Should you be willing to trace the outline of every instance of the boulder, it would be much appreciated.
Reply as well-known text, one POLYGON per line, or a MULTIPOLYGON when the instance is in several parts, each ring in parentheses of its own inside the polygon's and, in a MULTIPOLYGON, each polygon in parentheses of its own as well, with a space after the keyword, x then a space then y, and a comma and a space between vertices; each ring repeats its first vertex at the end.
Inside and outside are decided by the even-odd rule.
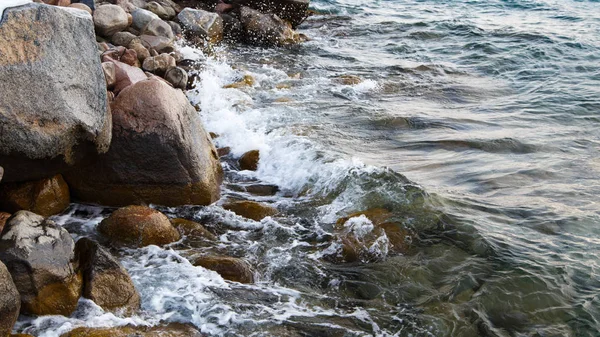
POLYGON ((290 23, 294 28, 301 24, 307 17, 310 0, 231 0, 230 2, 237 5, 250 7, 264 13, 273 13, 282 19, 290 23))
POLYGON ((240 40, 243 36, 244 29, 240 21, 235 16, 228 14, 220 14, 223 21, 223 29, 224 39, 231 40, 235 41, 240 40))
POLYGON ((274 14, 265 14, 248 7, 241 7, 239 11, 239 17, 245 32, 245 39, 248 43, 260 45, 271 45, 282 46, 295 44, 302 42, 300 36, 293 31, 291 26, 274 14))
POLYGON ((225 203, 222 207, 227 210, 231 211, 243 217, 257 221, 259 221, 268 216, 272 216, 278 213, 277 209, 271 206, 252 201, 230 201, 225 203))
POLYGON ((139 37, 144 45, 148 49, 153 49, 159 53, 169 53, 174 51, 174 47, 171 39, 165 37, 159 36, 148 35, 144 34, 139 37))
POLYGON ((181 26, 177 23, 172 21, 167 21, 167 24, 171 27, 173 34, 177 36, 178 35, 182 34, 182 30, 181 26))
POLYGON ((110 59, 108 62, 112 62, 115 67, 116 81, 113 90, 115 94, 119 94, 123 90, 131 85, 136 83, 147 79, 147 77, 143 71, 139 68, 132 66, 122 62, 110 59))
POLYGON ((115 242, 129 246, 138 247, 142 247, 150 245, 165 245, 176 241, 180 239, 179 233, 171 224, 169 220, 163 213, 145 206, 133 206, 122 207, 115 211, 98 225, 98 231, 115 242))
POLYGON ((74 196, 84 201, 116 206, 149 203, 171 206, 188 204, 197 205, 208 205, 219 199, 222 170, 216 151, 203 126, 199 116, 182 91, 174 89, 164 82, 152 78, 134 84, 121 92, 116 98, 112 106, 114 123, 112 144, 109 153, 98 156, 97 160, 85 166, 77 167, 65 176, 74 196))
POLYGON ((160 19, 153 19, 142 29, 141 34, 163 37, 170 39, 174 39, 174 35, 170 25, 164 21, 160 19))
POLYGON ((110 4, 106 4, 98 7, 93 13, 93 20, 96 31, 100 36, 110 37, 114 34, 123 30, 128 27, 128 19, 127 14, 124 9, 119 6, 110 4))
POLYGON ((8 270, 4 264, 0 261, 0 336, 4 337, 10 335, 13 327, 19 315, 21 303, 20 296, 18 291, 8 270))
POLYGON ((6 266, 10 272, 21 297, 21 312, 26 314, 41 315, 60 315, 69 316, 75 309, 81 293, 81 276, 77 272, 74 263, 74 241, 66 230, 41 216, 28 211, 18 211, 7 222, 0 238, 0 259, 6 266))
POLYGON ((119 60, 124 63, 134 67, 140 67, 140 62, 136 51, 132 49, 126 49, 122 56, 121 56, 119 60))
POLYGON ((141 40, 142 39, 136 38, 129 43, 128 48, 136 51, 136 53, 138 56, 138 61, 143 62, 146 58, 150 57, 150 53, 146 47, 145 48, 143 44, 141 40))
POLYGON ((238 162, 241 170, 249 170, 256 171, 258 166, 260 155, 258 150, 252 150, 247 152, 240 158, 238 162))
POLYGON ((223 20, 218 14, 197 9, 185 8, 177 16, 185 31, 191 35, 204 38, 213 43, 216 43, 222 40, 223 34, 223 20))
POLYGON ((112 36, 111 41, 114 45, 119 46, 128 47, 132 40, 136 38, 136 35, 133 34, 129 32, 117 32, 112 36))
POLYGON ((27 181, 49 177, 66 169, 70 165, 90 155, 108 150, 111 136, 111 121, 108 109, 106 88, 98 56, 93 24, 86 14, 36 3, 25 5, 6 9, 0 27, 0 102, 0 127, 3 131, 0 140, 0 165, 6 168, 3 182, 27 181))
POLYGON ((184 90, 185 90, 187 86, 188 80, 187 72, 181 68, 177 67, 171 67, 165 72, 164 79, 168 81, 174 88, 178 88, 184 90))
POLYGON ((0 184, 0 209, 13 213, 22 210, 27 210, 45 216, 55 215, 65 210, 70 205, 70 195, 68 186, 61 175, 55 175, 54 177, 35 181, 19 183, 6 183, 0 184))
POLYGON ((123 310, 131 314, 140 308, 140 297, 127 271, 122 266, 108 251, 101 247, 98 243, 87 238, 80 238, 75 245, 75 255, 79 263, 79 267, 82 273, 83 281, 83 297, 93 300, 99 306, 108 311, 123 310))
POLYGON ((210 232, 202 225, 196 222, 185 219, 180 218, 171 219, 172 225, 181 233, 179 234, 195 238, 204 238, 211 241, 216 241, 216 236, 210 232))
POLYGON ((10 218, 11 214, 6 212, 0 212, 0 233, 1 233, 5 225, 7 220, 10 218))
POLYGON ((137 8, 132 11, 131 10, 132 20, 132 26, 136 29, 140 31, 151 21, 155 19, 160 19, 157 15, 148 10, 146 10, 141 8, 137 8))
POLYGON ((251 184, 249 185, 230 185, 230 188, 236 191, 246 192, 252 194, 259 196, 270 196, 274 195, 279 192, 279 188, 277 185, 267 184, 251 184))
POLYGON ((152 12, 158 16, 160 18, 164 20, 169 20, 173 18, 176 14, 174 9, 170 7, 164 7, 156 1, 154 1, 147 3, 146 8, 146 9, 152 12))
POLYGON ((202 256, 194 260, 193 265, 202 267, 216 272, 225 279, 236 282, 243 283, 254 283, 254 277, 250 265, 242 259, 238 258, 222 256, 202 256))
POLYGON ((175 58, 168 54, 159 54, 161 55, 146 58, 143 63, 142 68, 146 71, 161 75, 163 75, 166 73, 167 69, 175 67, 176 63, 175 58))
POLYGON ((134 326, 127 326, 111 328, 92 328, 80 327, 60 336, 62 337, 145 337, 201 337, 204 335, 199 331, 191 326, 179 323, 171 323, 167 325, 154 327, 134 326))

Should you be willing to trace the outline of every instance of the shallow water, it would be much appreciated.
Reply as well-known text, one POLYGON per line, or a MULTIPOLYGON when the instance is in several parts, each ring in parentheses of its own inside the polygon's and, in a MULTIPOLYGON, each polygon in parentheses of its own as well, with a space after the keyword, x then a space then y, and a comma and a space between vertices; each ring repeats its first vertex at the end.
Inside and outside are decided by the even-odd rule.
MULTIPOLYGON (((313 39, 300 46, 284 49, 220 46, 210 58, 190 47, 182 49, 187 57, 199 59, 200 83, 187 94, 199 107, 208 130, 218 134, 217 146, 231 146, 232 154, 222 160, 226 173, 223 197, 248 198, 274 204, 283 214, 256 223, 236 216, 218 206, 160 209, 170 215, 195 218, 220 236, 217 246, 186 239, 169 247, 117 252, 143 296, 143 313, 130 319, 104 313, 87 300, 73 317, 22 318, 20 330, 51 337, 79 325, 155 324, 160 321, 190 322, 209 335, 256 336, 598 336, 600 329, 600 227, 599 223, 600 77, 600 3, 596 1, 432 1, 394 1, 322 0, 311 4, 325 15, 314 15, 300 29, 313 39), (372 249, 377 258, 346 264, 336 260, 340 247, 333 234, 335 221, 353 212, 382 207, 393 212, 395 220, 413 233, 411 250, 401 254, 389 250, 384 236, 372 249), (223 281, 216 273, 191 265, 185 258, 205 252, 244 257, 255 267, 257 283, 244 285, 223 281), (235 159, 252 148, 262 151, 258 172, 235 171, 235 159), (258 181, 281 187, 275 196, 255 196, 241 191, 239 186, 258 181), (247 73, 256 79, 254 87, 224 90, 222 86, 240 80, 247 73), (361 77, 360 84, 345 85, 338 80, 342 74, 361 77)), ((96 237, 94 227, 111 210, 75 204, 59 221, 75 234, 96 237)), ((369 222, 356 217, 351 224, 357 233, 369 232, 369 222)))

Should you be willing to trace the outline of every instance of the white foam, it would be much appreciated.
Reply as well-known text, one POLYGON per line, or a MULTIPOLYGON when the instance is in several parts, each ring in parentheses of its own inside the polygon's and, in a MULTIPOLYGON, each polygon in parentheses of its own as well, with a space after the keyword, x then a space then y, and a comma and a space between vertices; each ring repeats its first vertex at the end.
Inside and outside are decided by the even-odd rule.
POLYGON ((0 3, 0 20, 3 16, 4 12, 5 9, 18 6, 33 2, 30 0, 2 0, 0 3))

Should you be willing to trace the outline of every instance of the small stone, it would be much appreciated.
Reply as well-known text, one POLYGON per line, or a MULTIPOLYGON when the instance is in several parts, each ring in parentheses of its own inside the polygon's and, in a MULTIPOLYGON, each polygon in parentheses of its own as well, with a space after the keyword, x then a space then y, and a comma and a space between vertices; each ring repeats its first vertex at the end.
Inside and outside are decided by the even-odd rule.
POLYGON ((139 69, 140 65, 140 62, 137 55, 136 51, 132 49, 127 49, 123 55, 121 56, 120 61, 131 66, 138 67, 139 69))
POLYGON ((231 149, 232 148, 228 147, 217 148, 217 152, 219 156, 219 157, 223 157, 231 153, 231 149))
POLYGON ((238 162, 241 170, 247 170, 256 171, 258 166, 260 155, 258 150, 252 150, 247 152, 240 158, 238 162))
POLYGON ((271 206, 252 201, 232 201, 225 203, 222 207, 227 210, 231 211, 243 217, 257 221, 259 221, 266 217, 274 215, 278 213, 277 209, 271 206))
POLYGON ((108 89, 112 89, 116 83, 116 72, 114 63, 110 62, 102 62, 102 67, 104 74, 106 82, 106 85, 108 89))
POLYGON ((142 68, 147 71, 157 74, 165 74, 168 69, 176 66, 175 59, 171 56, 167 54, 162 54, 152 57, 146 58, 143 63, 142 68))
POLYGON ((144 9, 138 8, 137 8, 132 11, 131 12, 133 23, 132 21, 132 26, 138 30, 140 31, 151 21, 155 19, 160 19, 158 16, 150 11, 144 9))
POLYGON ((166 72, 164 78, 166 80, 176 88, 184 90, 186 89, 188 78, 186 71, 181 68, 177 67, 170 67, 166 72))
POLYGON ((82 3, 73 3, 69 5, 70 8, 74 8, 82 10, 88 12, 91 16, 93 12, 91 8, 90 8, 86 5, 82 3))
POLYGON ((0 209, 13 213, 22 210, 28 210, 44 216, 54 215, 62 212, 70 205, 70 199, 69 188, 60 174, 51 178, 28 182, 18 183, 5 183, 0 185, 0 209))
POLYGON ((208 240, 215 241, 216 239, 215 235, 213 234, 200 224, 196 222, 185 219, 179 218, 171 219, 172 225, 179 231, 181 235, 184 235, 189 237, 200 238, 204 238, 208 240))
POLYGON ((164 21, 160 19, 154 19, 147 24, 141 31, 142 34, 155 36, 168 38, 169 39, 173 39, 174 36, 171 28, 169 24, 164 21))
POLYGON ((215 271, 225 279, 236 282, 243 283, 254 283, 254 277, 250 265, 245 261, 239 258, 220 256, 203 256, 196 259, 193 263, 196 266, 200 266, 207 269, 215 271))
POLYGON ((129 43, 128 48, 131 49, 135 50, 138 57, 138 60, 143 63, 143 62, 146 58, 150 57, 150 53, 146 47, 144 47, 140 39, 139 38, 135 38, 129 43))
POLYGON ((151 48, 155 49, 159 53, 169 53, 175 50, 174 49, 171 39, 164 37, 155 36, 149 35, 140 35, 140 38, 145 47, 149 49, 151 48))
POLYGON ((127 13, 119 6, 110 4, 106 4, 98 7, 93 14, 94 25, 97 33, 103 36, 110 37, 115 33, 124 30, 128 25, 127 13))
POLYGON ((112 36, 111 41, 114 45, 119 46, 128 47, 132 40, 136 38, 137 37, 133 34, 129 32, 117 32, 112 36))
POLYGON ((353 75, 342 75, 335 79, 335 81, 344 85, 354 85, 358 84, 362 82, 362 80, 360 77, 353 75))
POLYGON ((142 247, 150 245, 162 245, 171 243, 179 240, 180 236, 177 230, 171 224, 168 218, 160 212, 145 206, 127 206, 117 210, 99 224, 98 229, 100 233, 119 243, 135 247, 142 247))

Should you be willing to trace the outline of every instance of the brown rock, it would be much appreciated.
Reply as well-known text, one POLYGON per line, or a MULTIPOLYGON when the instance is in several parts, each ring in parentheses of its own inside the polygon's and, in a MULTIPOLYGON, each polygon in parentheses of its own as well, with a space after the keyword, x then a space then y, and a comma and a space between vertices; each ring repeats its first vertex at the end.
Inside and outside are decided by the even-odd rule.
POLYGON ((225 203, 222 207, 227 210, 231 211, 243 217, 257 221, 259 221, 268 216, 272 216, 278 213, 277 209, 271 206, 252 201, 232 201, 225 203))
POLYGON ((257 169, 260 156, 258 150, 252 150, 247 152, 240 158, 238 162, 241 170, 247 170, 256 171, 257 169))
POLYGON ((197 238, 204 238, 213 241, 217 239, 215 235, 213 234, 200 224, 196 222, 185 219, 179 218, 171 219, 172 225, 179 231, 181 235, 197 238))
POLYGON ((283 46, 296 44, 302 41, 296 32, 293 31, 290 25, 274 14, 266 14, 242 5, 239 11, 239 15, 240 21, 245 31, 245 36, 246 42, 253 44, 266 45, 272 45, 283 46))
POLYGON ((243 79, 240 81, 230 84, 224 86, 223 88, 238 88, 249 87, 254 86, 255 82, 254 78, 250 75, 244 75, 243 79))
POLYGON ((232 148, 228 147, 217 148, 217 152, 220 158, 227 155, 231 153, 231 149, 232 148))
POLYGON ((309 0, 232 0, 230 3, 241 6, 247 6, 265 13, 274 13, 282 19, 290 23, 295 28, 307 18, 308 14, 309 0))
POLYGON ((186 71, 181 68, 177 67, 168 68, 164 76, 165 80, 167 80, 173 87, 185 90, 187 86, 188 78, 186 71))
POLYGON ((10 213, 4 212, 0 212, 0 233, 2 233, 3 227, 4 227, 6 222, 11 215, 10 213))
POLYGON ((140 308, 140 297, 128 273, 121 265, 108 251, 101 247, 98 243, 87 238, 80 238, 75 245, 75 255, 79 263, 79 267, 83 276, 83 297, 93 300, 98 305, 104 309, 109 311, 122 310, 122 309, 131 314, 140 308))
POLYGON ((203 335, 196 329, 188 325, 177 323, 172 323, 167 325, 155 327, 132 326, 128 326, 113 328, 77 328, 65 334, 61 335, 61 337, 143 337, 202 337, 203 335))
POLYGON ((106 4, 97 7, 93 14, 93 19, 96 32, 100 35, 108 37, 112 36, 114 33, 122 31, 128 26, 128 19, 127 14, 124 9, 116 5, 106 4))
POLYGON ((129 43, 128 48, 131 49, 135 50, 138 56, 138 61, 143 62, 146 58, 150 57, 150 53, 147 48, 143 45, 141 40, 139 38, 135 38, 129 43))
POLYGON ((57 5, 58 6, 65 7, 69 7, 67 6, 71 5, 71 1, 69 0, 58 0, 57 5))
POLYGON ((362 80, 360 77, 353 75, 342 75, 336 78, 336 82, 346 85, 354 85, 358 84, 362 82, 362 80))
POLYGON ((8 336, 11 332, 14 325, 18 318, 21 304, 20 296, 18 291, 8 270, 4 264, 0 261, 0 336, 8 336))
POLYGON ((162 54, 152 57, 146 58, 143 63, 142 68, 146 71, 161 75, 166 73, 167 69, 177 66, 175 60, 171 55, 167 54, 162 54))
POLYGON ((150 245, 165 245, 179 240, 180 236, 177 230, 171 224, 169 220, 165 215, 158 211, 144 206, 127 206, 114 211, 110 216, 102 221, 98 227, 98 231, 116 242, 130 246, 137 247, 142 247, 150 245))
POLYGON ((142 41, 142 42, 147 49, 151 48, 155 50, 159 53, 169 53, 175 51, 171 39, 165 37, 148 35, 142 35, 139 37, 142 41))
POLYGON ((203 39, 205 39, 213 43, 216 43, 222 40, 223 36, 223 19, 216 13, 208 12, 200 9, 184 8, 177 16, 182 26, 189 35, 203 39))
POLYGON ((116 71, 115 66, 113 62, 103 62, 102 65, 104 76, 106 81, 106 85, 108 89, 113 89, 117 81, 116 75, 116 71))
POLYGON ((132 49, 127 49, 123 55, 121 56, 120 61, 131 66, 138 67, 139 69, 140 65, 136 51, 132 49))
POLYGON ((116 82, 113 91, 117 95, 123 90, 131 85, 136 83, 147 79, 147 77, 141 69, 124 63, 119 61, 109 60, 109 61, 115 64, 116 82))
POLYGON ((36 181, 20 183, 8 183, 0 184, 0 209, 13 213, 22 210, 28 210, 44 216, 48 216, 60 213, 66 209, 70 203, 70 195, 68 186, 61 175, 57 175, 51 178, 36 181))
POLYGON ((216 272, 225 279, 236 282, 243 283, 254 283, 254 277, 250 265, 245 261, 239 258, 220 256, 203 256, 196 259, 193 263, 193 265, 202 267, 216 272))

